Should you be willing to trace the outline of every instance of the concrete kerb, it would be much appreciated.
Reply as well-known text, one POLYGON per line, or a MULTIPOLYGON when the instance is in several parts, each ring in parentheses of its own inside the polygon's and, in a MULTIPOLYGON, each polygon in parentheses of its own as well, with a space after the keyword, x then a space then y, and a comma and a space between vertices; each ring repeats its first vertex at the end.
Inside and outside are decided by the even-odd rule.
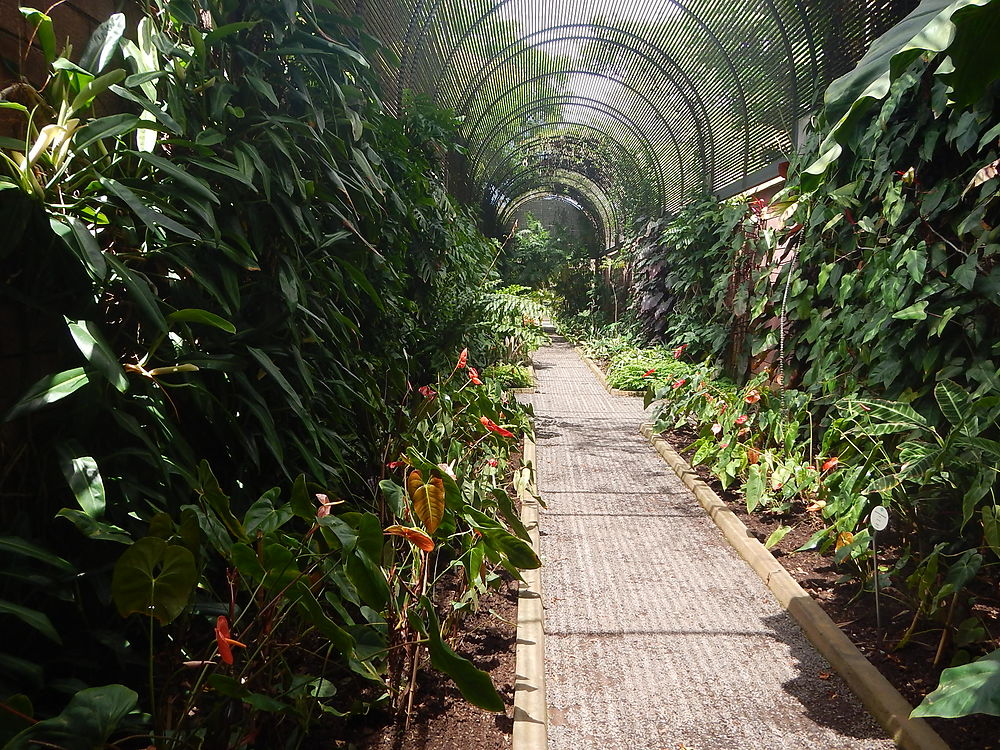
MULTIPOLYGON (((512 750, 546 750, 548 721, 545 681, 544 648, 544 613, 541 595, 541 574, 539 569, 522 571, 523 583, 519 586, 516 640, 516 653, 512 750)), ((531 482, 520 490, 521 519, 529 533, 531 544, 536 553, 540 554, 539 523, 539 506, 536 497, 535 482, 531 482)), ((522 460, 523 465, 535 471, 535 443, 526 435, 522 460)))
POLYGON ((660 436, 654 433, 651 425, 646 424, 640 429, 664 460, 691 491, 734 549, 755 571, 770 589, 778 602, 798 623, 809 640, 839 674, 897 745, 905 750, 949 750, 948 746, 924 720, 908 718, 912 707, 881 673, 876 669, 806 591, 792 577, 759 540, 753 537, 746 527, 709 486, 702 481, 682 457, 660 436))
POLYGON ((599 366, 585 354, 580 347, 573 347, 578 355, 586 364, 594 374, 605 389, 610 395, 621 396, 640 397, 644 396, 645 391, 631 390, 624 390, 613 388, 609 385, 606 376, 599 366))

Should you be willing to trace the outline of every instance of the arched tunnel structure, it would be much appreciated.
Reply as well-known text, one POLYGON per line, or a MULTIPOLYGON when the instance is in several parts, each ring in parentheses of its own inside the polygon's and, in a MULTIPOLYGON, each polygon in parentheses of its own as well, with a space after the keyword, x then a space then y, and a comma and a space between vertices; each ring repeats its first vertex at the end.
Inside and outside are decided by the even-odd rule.
POLYGON ((914 0, 488 0, 339 0, 339 8, 384 44, 377 65, 388 105, 399 110, 411 93, 425 96, 462 117, 462 133, 468 153, 461 182, 473 187, 465 200, 482 204, 484 226, 508 227, 519 208, 547 197, 557 197, 583 213, 605 247, 614 247, 640 220, 673 211, 699 194, 730 195, 776 174, 778 163, 797 147, 804 125, 830 82, 853 66, 873 40, 917 5, 914 0))

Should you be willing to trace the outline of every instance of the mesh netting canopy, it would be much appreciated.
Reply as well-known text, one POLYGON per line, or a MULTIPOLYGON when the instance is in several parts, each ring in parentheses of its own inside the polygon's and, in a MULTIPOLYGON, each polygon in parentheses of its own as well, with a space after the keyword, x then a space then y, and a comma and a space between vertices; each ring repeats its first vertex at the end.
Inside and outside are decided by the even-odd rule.
POLYGON ((607 247, 614 246, 636 219, 674 210, 699 193, 733 194, 767 177, 798 143, 803 119, 815 110, 827 84, 858 61, 871 41, 915 7, 917 0, 355 0, 340 0, 343 12, 360 17, 369 33, 381 40, 387 50, 378 63, 388 103, 402 107, 409 92, 425 95, 461 116, 469 156, 468 175, 487 211, 501 226, 527 203, 554 196, 573 204, 592 222, 607 247))

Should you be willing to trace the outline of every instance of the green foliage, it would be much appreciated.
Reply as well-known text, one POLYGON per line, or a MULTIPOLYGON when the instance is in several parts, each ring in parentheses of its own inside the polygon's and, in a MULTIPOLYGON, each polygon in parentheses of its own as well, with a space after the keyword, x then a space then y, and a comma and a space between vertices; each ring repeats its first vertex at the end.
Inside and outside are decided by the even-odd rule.
MULTIPOLYGON (((968 649, 981 648, 986 635, 975 617, 964 617, 971 581, 996 564, 996 497, 1000 439, 997 346, 998 328, 997 203, 1000 148, 995 61, 984 61, 981 38, 1000 18, 999 4, 926 2, 875 45, 858 69, 833 85, 803 152, 791 158, 788 182, 769 210, 787 229, 765 230, 759 205, 695 203, 667 222, 637 258, 635 306, 649 340, 673 346, 689 344, 689 354, 721 366, 748 385, 736 390, 694 368, 690 390, 658 387, 660 428, 684 424, 699 431, 694 461, 707 463, 726 486, 742 481, 748 507, 779 510, 800 501, 828 522, 804 547, 835 550, 836 561, 856 564, 868 554, 867 513, 880 502, 891 506, 895 526, 915 554, 889 575, 907 572, 905 591, 914 615, 903 644, 923 621, 942 629, 940 657, 947 639, 968 649), (759 390, 759 401, 745 405, 746 387, 759 390)), ((872 585, 888 585, 884 579, 858 568, 872 585)))
POLYGON ((938 688, 926 697, 911 713, 911 717, 936 717, 953 718, 975 714, 985 714, 1000 716, 1000 650, 996 650, 976 661, 969 664, 944 670, 938 688))
POLYGON ((483 418, 509 435, 527 429, 527 413, 493 385, 475 386, 453 362, 463 346, 473 349, 473 362, 523 357, 542 335, 526 301, 492 293, 496 247, 445 193, 436 156, 455 142, 453 117, 415 99, 401 120, 382 111, 366 59, 376 47, 323 3, 244 2, 235 18, 228 2, 156 2, 130 38, 119 14, 101 26, 79 60, 57 56, 34 111, 22 107, 24 142, 1 141, 0 213, 8 230, 0 255, 4 320, 19 334, 3 374, 3 500, 1 616, 20 651, 0 654, 0 696, 30 697, 30 716, 64 716, 65 688, 87 691, 78 677, 97 674, 135 688, 151 731, 179 746, 235 745, 251 733, 270 748, 301 745, 317 716, 335 717, 402 700, 423 640, 406 615, 432 616, 416 605, 448 570, 465 582, 445 624, 448 631, 503 569, 538 565, 503 485, 512 438, 486 428, 483 418), (408 462, 444 485, 448 502, 430 554, 386 528, 412 528, 412 505, 397 461, 408 462), (226 658, 229 641, 211 626, 222 615, 245 648, 226 658), (411 389, 426 382, 430 398, 411 389), (50 643, 62 639, 57 660, 50 643))

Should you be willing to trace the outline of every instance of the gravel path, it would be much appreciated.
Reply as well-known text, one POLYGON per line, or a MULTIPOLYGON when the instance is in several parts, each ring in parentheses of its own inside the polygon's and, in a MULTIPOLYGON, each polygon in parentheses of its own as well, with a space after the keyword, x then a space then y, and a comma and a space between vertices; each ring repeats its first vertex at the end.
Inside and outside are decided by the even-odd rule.
POLYGON ((540 496, 548 506, 541 518, 550 750, 844 750, 893 748, 892 744, 779 606, 751 569, 735 554, 689 492, 637 431, 644 417, 640 399, 608 395, 570 346, 560 339, 534 356, 538 392, 519 398, 535 405, 540 496))

